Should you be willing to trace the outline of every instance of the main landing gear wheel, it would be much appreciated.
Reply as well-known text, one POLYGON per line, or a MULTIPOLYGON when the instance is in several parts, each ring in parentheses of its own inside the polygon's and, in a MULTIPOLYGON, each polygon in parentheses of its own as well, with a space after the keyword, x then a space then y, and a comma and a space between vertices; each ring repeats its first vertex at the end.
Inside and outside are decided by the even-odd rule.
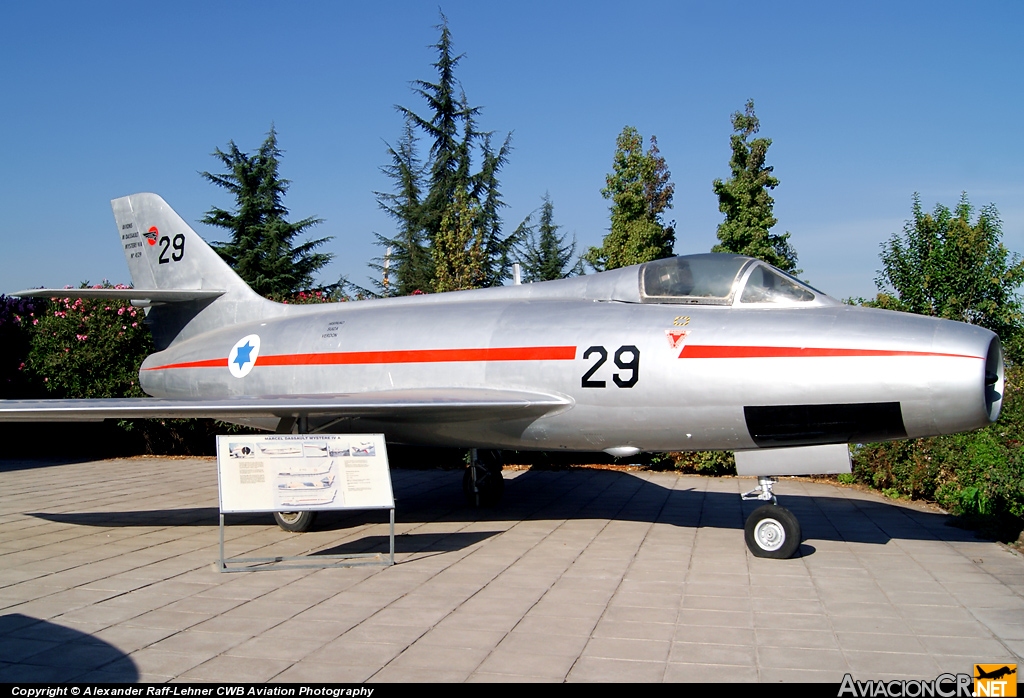
POLYGON ((283 530, 291 532, 305 532, 309 530, 314 522, 316 517, 316 512, 310 511, 302 511, 298 512, 274 512, 274 517, 277 523, 283 530))
POLYGON ((745 541, 750 551, 755 557, 779 559, 789 558, 798 550, 803 535, 798 520, 789 510, 776 504, 767 504, 756 509, 748 518, 745 525, 745 541))
POLYGON ((467 504, 471 507, 492 506, 499 502, 503 494, 504 482, 502 475, 502 463, 500 451, 492 450, 482 450, 478 451, 474 449, 471 463, 464 473, 463 482, 463 489, 467 504))

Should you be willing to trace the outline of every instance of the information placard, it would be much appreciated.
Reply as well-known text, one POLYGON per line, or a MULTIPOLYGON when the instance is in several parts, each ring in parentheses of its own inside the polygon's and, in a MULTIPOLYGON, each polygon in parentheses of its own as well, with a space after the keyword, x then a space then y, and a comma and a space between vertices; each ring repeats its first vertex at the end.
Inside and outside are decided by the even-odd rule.
POLYGON ((380 434, 336 435, 238 435, 217 437, 217 449, 220 507, 222 513, 391 508, 394 504, 384 436, 380 434))

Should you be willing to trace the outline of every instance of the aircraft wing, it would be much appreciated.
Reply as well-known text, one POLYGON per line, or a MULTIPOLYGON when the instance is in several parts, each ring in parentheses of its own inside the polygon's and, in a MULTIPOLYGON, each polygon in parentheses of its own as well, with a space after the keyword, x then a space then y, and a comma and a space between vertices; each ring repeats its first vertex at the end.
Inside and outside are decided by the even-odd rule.
POLYGON ((132 288, 122 289, 103 288, 69 289, 53 289, 40 288, 19 291, 8 295, 19 297, 64 298, 104 299, 126 300, 144 304, 155 303, 173 303, 216 298, 227 293, 222 289, 136 289, 132 288))
POLYGON ((505 390, 444 388, 400 390, 330 395, 243 397, 211 399, 137 398, 24 400, 0 400, 0 422, 35 422, 98 421, 106 419, 148 418, 211 418, 229 420, 233 418, 318 416, 371 418, 386 421, 472 421, 490 419, 534 418, 573 405, 572 399, 540 393, 505 390))

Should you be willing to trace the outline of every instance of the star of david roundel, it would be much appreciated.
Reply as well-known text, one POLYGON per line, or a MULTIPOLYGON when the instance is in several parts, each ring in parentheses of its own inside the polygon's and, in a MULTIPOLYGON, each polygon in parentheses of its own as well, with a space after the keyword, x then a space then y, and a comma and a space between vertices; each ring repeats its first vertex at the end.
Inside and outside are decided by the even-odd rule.
POLYGON ((242 338, 233 346, 228 356, 228 367, 233 377, 240 378, 246 376, 253 368, 257 359, 260 347, 260 339, 258 335, 254 334, 242 338))

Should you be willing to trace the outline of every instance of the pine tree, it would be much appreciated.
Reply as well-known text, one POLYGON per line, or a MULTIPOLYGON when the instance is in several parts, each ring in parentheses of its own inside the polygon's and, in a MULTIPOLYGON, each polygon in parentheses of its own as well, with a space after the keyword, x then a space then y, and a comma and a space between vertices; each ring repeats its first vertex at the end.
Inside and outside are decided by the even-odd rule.
MULTIPOLYGON (((437 82, 418 80, 413 83, 415 93, 426 101, 430 117, 423 117, 407 107, 396 107, 406 118, 406 131, 397 151, 389 147, 392 164, 381 169, 395 182, 395 194, 378 194, 378 203, 396 219, 401 233, 393 238, 378 236, 378 243, 393 250, 389 257, 390 271, 399 282, 390 292, 397 294, 437 287, 434 277, 437 255, 434 251, 445 217, 460 221, 466 205, 474 212, 474 235, 483 234, 483 273, 472 276, 477 286, 500 285, 509 275, 509 259, 518 240, 515 235, 503 236, 500 211, 505 205, 501 198, 498 174, 507 161, 511 148, 511 135, 495 150, 492 144, 492 133, 478 130, 475 121, 482 108, 470 106, 454 74, 462 56, 454 54, 447 19, 442 13, 439 40, 433 45, 438 57, 433 66, 437 72, 437 82), (422 166, 408 159, 408 153, 415 153, 416 134, 421 132, 430 145, 427 160, 422 166), (474 161, 480 164, 480 171, 472 171, 474 161), (469 202, 456 202, 464 193, 469 202)), ((370 265, 380 271, 384 264, 370 265)))
POLYGON ((744 113, 736 112, 731 117, 734 133, 731 137, 732 156, 730 160, 731 178, 724 182, 720 179, 713 180, 713 189, 719 200, 719 208, 726 220, 718 226, 717 236, 721 243, 713 246, 712 251, 747 255, 761 259, 787 272, 797 273, 797 253, 789 241, 790 234, 772 235, 769 230, 778 222, 773 215, 773 199, 768 192, 778 186, 779 180, 772 175, 773 167, 765 165, 767 151, 772 141, 766 138, 750 138, 759 131, 759 121, 754 112, 753 99, 747 101, 744 113))
POLYGON ((581 273, 582 260, 578 260, 572 264, 575 255, 576 241, 574 236, 571 242, 567 242, 567 235, 558 235, 559 225, 554 224, 553 205, 547 192, 543 198, 538 225, 531 225, 532 213, 523 223, 520 228, 525 238, 525 249, 520 261, 523 269, 523 281, 527 283, 560 279, 581 273))
POLYGON ((441 14, 442 23, 436 27, 440 32, 439 42, 432 47, 437 51, 438 59, 432 65, 438 71, 437 83, 421 80, 414 81, 414 92, 426 101, 431 115, 427 120, 410 109, 402 106, 395 107, 431 141, 429 167, 429 185, 420 215, 424 228, 431 240, 440 228, 441 220, 449 206, 453 204, 456 190, 468 187, 470 153, 475 135, 471 120, 479 111, 479 107, 469 107, 464 94, 460 94, 454 72, 463 55, 453 55, 450 30, 446 16, 441 14), (460 127, 465 131, 460 139, 460 127))
POLYGON ((396 193, 375 192, 379 206, 391 216, 399 227, 398 235, 390 238, 375 233, 379 245, 386 248, 387 259, 370 265, 381 273, 387 273, 388 283, 379 282, 378 287, 383 296, 409 295, 417 291, 426 292, 432 288, 433 264, 426 240, 421 218, 421 180, 423 173, 423 166, 417 155, 414 127, 411 120, 407 118, 404 132, 396 147, 388 146, 391 163, 380 169, 396 183, 396 193))
POLYGON ((494 151, 491 144, 492 133, 485 133, 481 147, 482 163, 481 171, 474 178, 474 199, 479 202, 480 215, 478 224, 484 235, 485 270, 481 283, 484 287, 497 286, 510 276, 511 257, 523 238, 519 230, 508 236, 502 236, 502 220, 500 216, 500 209, 506 206, 500 195, 500 187, 497 175, 503 165, 507 163, 508 155, 511 150, 511 135, 506 136, 505 140, 498 150, 494 151))
POLYGON ((674 189, 666 163, 658 150, 656 137, 651 136, 648 152, 643 151, 643 138, 635 127, 626 126, 618 137, 613 162, 613 172, 607 175, 602 195, 611 200, 611 227, 600 248, 592 247, 585 256, 585 261, 597 270, 608 270, 671 256, 675 240, 674 221, 664 225, 663 214, 672 204, 674 189))
POLYGON ((223 174, 201 173, 204 178, 232 193, 236 200, 236 210, 232 212, 214 206, 201 221, 231 231, 231 241, 211 243, 213 247, 251 287, 258 294, 272 298, 281 298, 312 287, 316 273, 330 262, 332 255, 313 251, 333 238, 318 238, 295 246, 295 239, 308 229, 320 223, 321 219, 309 217, 293 223, 287 221, 288 210, 282 200, 291 182, 280 177, 278 171, 282 152, 278 146, 276 130, 272 125, 266 139, 257 151, 251 155, 244 154, 233 141, 229 141, 227 153, 217 148, 213 154, 228 170, 223 174))

